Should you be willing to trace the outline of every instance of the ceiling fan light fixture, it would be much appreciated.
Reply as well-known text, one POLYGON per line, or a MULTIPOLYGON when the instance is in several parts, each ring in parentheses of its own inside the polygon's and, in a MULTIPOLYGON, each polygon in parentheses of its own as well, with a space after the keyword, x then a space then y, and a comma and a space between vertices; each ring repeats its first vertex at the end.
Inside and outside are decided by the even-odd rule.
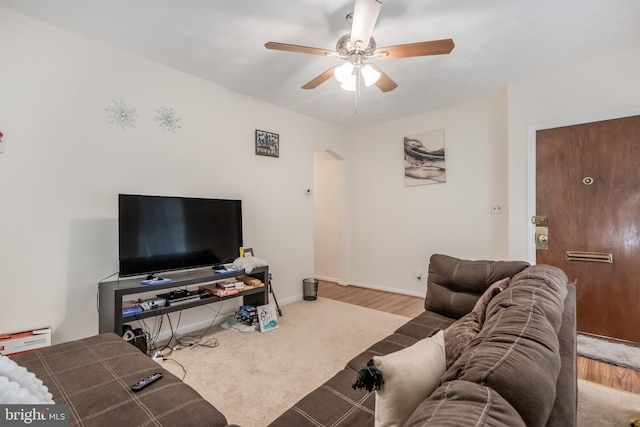
POLYGON ((334 70, 334 76, 339 82, 344 83, 349 80, 353 77, 354 79, 354 65, 350 62, 346 62, 334 70))
POLYGON ((352 92, 356 91, 356 76, 352 74, 351 78, 341 83, 340 87, 344 90, 352 92))
POLYGON ((355 91, 358 83, 358 74, 359 72, 366 87, 369 87, 377 82, 381 75, 381 74, 369 64, 361 65, 362 64, 355 65, 350 62, 346 62, 334 70, 334 76, 341 84, 341 88, 348 91, 355 91))
POLYGON ((365 64, 361 69, 361 74, 364 80, 365 86, 369 87, 376 83, 380 77, 381 73, 374 69, 370 64, 365 64))
POLYGON ((333 66, 302 86, 302 89, 313 89, 330 79, 333 74, 341 85, 342 89, 355 92, 356 104, 363 85, 367 86, 376 85, 379 90, 386 93, 397 88, 398 84, 391 79, 383 70, 373 63, 365 63, 372 58, 386 59, 406 58, 450 54, 455 45, 452 39, 433 40, 378 48, 372 33, 378 18, 383 0, 353 0, 355 3, 354 12, 346 16, 347 22, 351 28, 351 33, 342 35, 338 40, 334 51, 312 47, 276 42, 265 42, 265 48, 276 50, 334 57, 344 60, 346 64, 333 66))

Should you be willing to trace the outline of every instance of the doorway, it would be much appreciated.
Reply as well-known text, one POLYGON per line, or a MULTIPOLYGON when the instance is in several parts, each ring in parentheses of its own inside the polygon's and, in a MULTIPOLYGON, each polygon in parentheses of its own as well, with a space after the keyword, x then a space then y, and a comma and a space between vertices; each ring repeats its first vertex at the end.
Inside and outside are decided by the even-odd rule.
POLYGON ((344 158, 332 150, 327 150, 314 153, 314 190, 313 194, 314 212, 314 276, 319 279, 344 284, 348 265, 347 254, 346 211, 347 207, 346 186, 346 170, 344 158))
POLYGON ((640 297, 640 188, 640 116, 631 116, 581 124, 537 130, 535 138, 535 214, 539 221, 546 217, 548 231, 541 248, 536 250, 535 262, 560 267, 572 281, 576 281, 577 301, 577 330, 582 332, 636 342, 640 342, 640 331, 635 313, 640 297))

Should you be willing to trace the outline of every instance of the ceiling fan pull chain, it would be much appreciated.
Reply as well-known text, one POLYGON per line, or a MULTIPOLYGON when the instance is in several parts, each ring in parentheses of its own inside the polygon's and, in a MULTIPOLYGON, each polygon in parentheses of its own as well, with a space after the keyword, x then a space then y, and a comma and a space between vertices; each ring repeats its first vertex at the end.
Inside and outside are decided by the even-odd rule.
POLYGON ((355 100, 355 114, 357 114, 358 98, 360 97, 361 83, 361 76, 360 67, 355 68, 354 66, 355 77, 356 75, 356 81, 355 100))
POLYGON ((357 114, 358 98, 358 96, 357 91, 354 91, 354 113, 357 114))

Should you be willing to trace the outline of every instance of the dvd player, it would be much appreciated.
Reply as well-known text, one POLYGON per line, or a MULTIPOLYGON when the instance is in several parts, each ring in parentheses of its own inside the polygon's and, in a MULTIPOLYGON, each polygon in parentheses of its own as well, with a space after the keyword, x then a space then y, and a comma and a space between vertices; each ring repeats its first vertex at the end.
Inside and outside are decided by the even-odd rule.
POLYGON ((171 292, 162 294, 158 294, 157 297, 165 299, 169 306, 182 304, 190 302, 196 300, 200 300, 200 295, 196 292, 185 290, 177 290, 171 292))
POLYGON ((169 306, 174 306, 188 303, 194 301, 200 300, 201 299, 199 295, 194 295, 188 297, 177 299, 172 300, 168 301, 169 306))

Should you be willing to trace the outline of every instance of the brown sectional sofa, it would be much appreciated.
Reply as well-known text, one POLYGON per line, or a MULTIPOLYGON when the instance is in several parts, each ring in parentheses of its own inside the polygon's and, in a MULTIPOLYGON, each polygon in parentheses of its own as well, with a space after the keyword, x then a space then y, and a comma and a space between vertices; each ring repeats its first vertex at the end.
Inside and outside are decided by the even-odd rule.
POLYGON ((399 328, 392 334, 349 361, 344 369, 298 402, 274 421, 269 427, 312 426, 374 426, 375 393, 352 388, 358 372, 374 356, 385 355, 405 348, 431 335, 438 329, 445 329, 472 309, 476 301, 491 284, 506 277, 511 277, 507 288, 490 300, 482 328, 463 353, 443 375, 439 387, 419 405, 404 426, 450 426, 473 425, 500 426, 575 426, 577 404, 575 308, 575 287, 561 270, 547 265, 530 266, 526 263, 514 261, 467 261, 437 254, 430 259, 425 311, 399 328))
MULTIPOLYGON (((531 266, 519 261, 466 261, 443 255, 433 255, 430 260, 425 311, 348 362, 343 369, 276 419, 270 427, 327 426, 374 426, 375 393, 353 388, 357 373, 374 356, 386 355, 409 347, 440 329, 445 329, 472 310, 477 300, 490 285, 504 278, 511 278, 506 289, 490 300, 481 330, 441 378, 439 387, 419 405, 404 426, 451 426, 470 425, 503 426, 575 426, 577 393, 575 313, 575 288, 560 269, 544 265, 531 266)), ((188 386, 116 334, 103 334, 13 357, 17 363, 32 372, 46 384, 55 402, 69 404, 70 426, 114 426, 145 425, 226 427, 228 421, 219 411, 188 386), (153 386, 136 393, 130 391, 131 384, 155 372, 162 372, 165 377, 153 386)))

